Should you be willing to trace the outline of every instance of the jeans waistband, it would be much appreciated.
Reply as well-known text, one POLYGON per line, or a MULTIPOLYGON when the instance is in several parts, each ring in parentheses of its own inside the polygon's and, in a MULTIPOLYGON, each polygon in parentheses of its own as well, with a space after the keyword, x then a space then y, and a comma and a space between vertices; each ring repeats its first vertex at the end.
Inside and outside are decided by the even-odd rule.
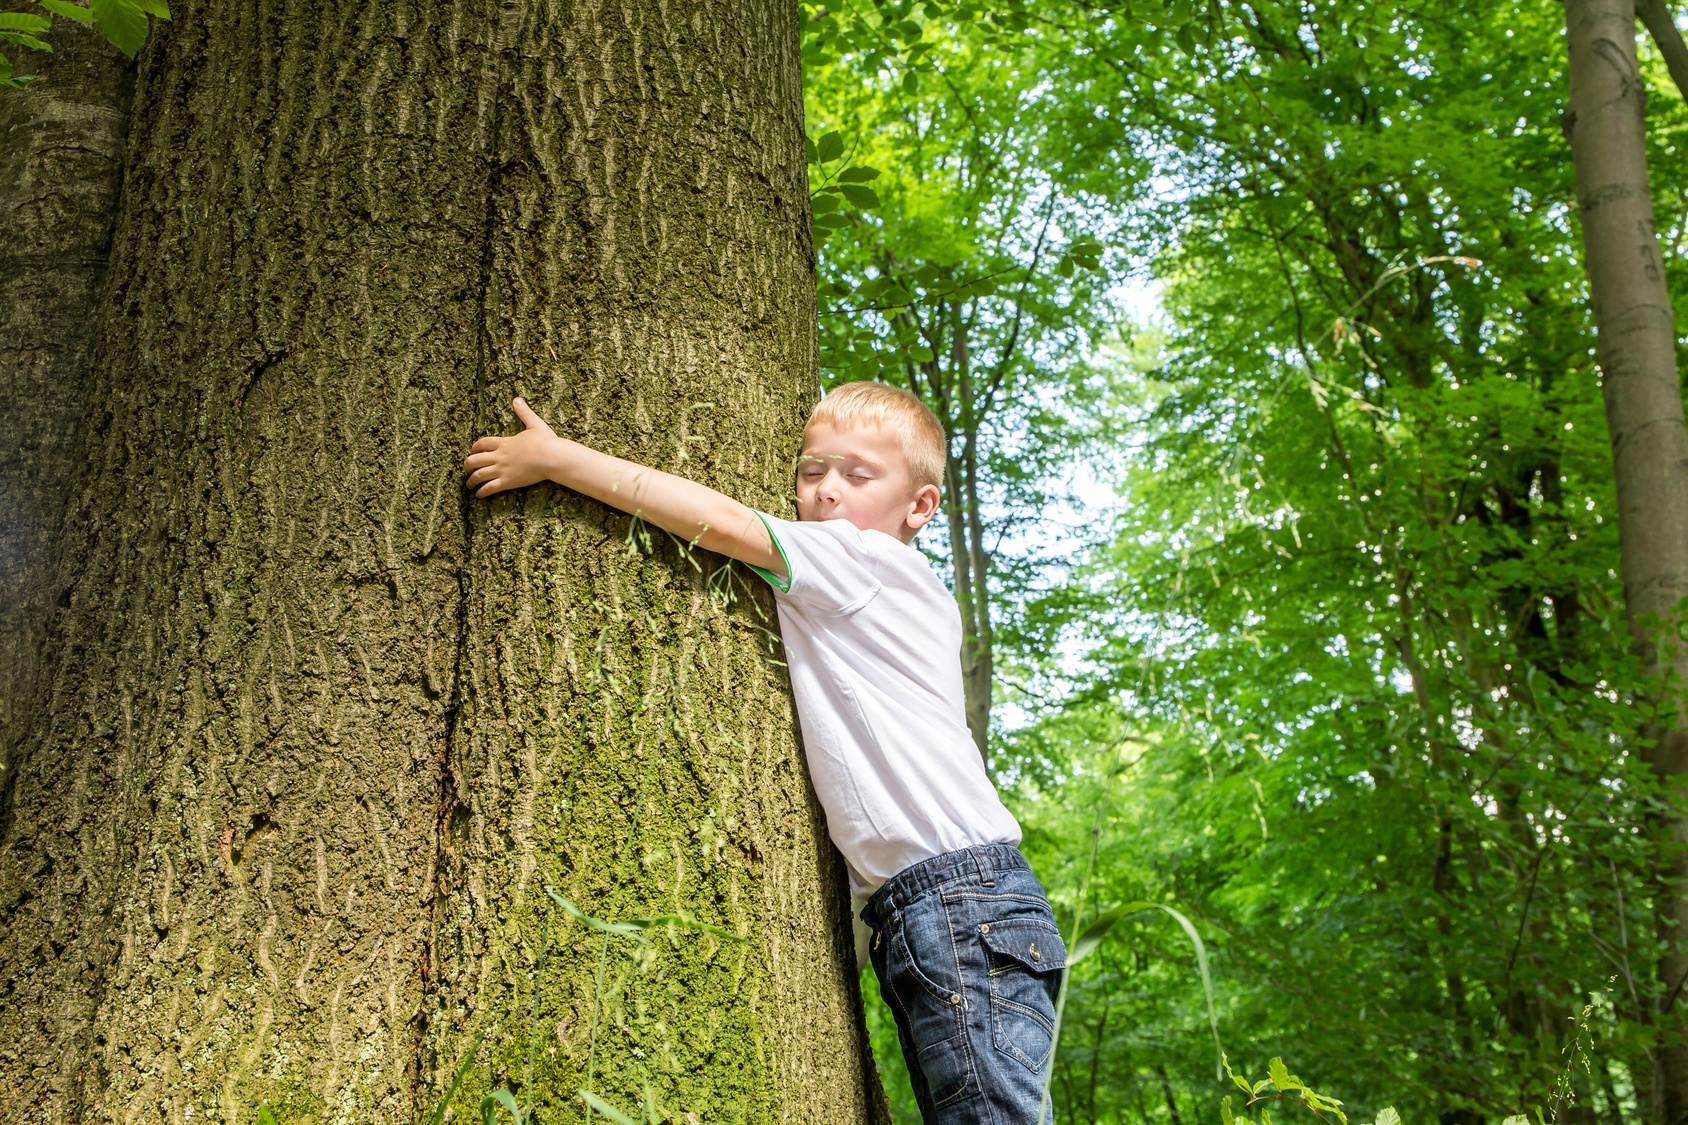
POLYGON ((862 918, 873 929, 882 930, 895 912, 921 895, 946 883, 964 881, 981 886, 994 886, 996 872, 1030 870, 1029 864, 1015 845, 997 843, 974 846, 941 854, 910 866, 887 881, 869 900, 862 912, 862 918))

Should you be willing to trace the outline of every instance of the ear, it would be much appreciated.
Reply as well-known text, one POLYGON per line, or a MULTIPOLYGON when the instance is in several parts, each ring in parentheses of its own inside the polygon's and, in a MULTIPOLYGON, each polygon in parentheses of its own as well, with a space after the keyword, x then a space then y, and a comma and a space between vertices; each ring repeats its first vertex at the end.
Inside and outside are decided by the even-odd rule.
POLYGON ((909 512, 905 519, 906 524, 912 531, 917 531, 924 527, 936 514, 940 504, 941 495, 936 485, 924 484, 915 492, 909 512))

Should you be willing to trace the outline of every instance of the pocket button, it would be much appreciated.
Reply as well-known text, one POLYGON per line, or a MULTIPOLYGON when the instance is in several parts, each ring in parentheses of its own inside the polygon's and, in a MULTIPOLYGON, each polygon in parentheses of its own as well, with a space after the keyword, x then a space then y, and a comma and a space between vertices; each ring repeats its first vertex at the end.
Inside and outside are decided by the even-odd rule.
POLYGON ((1029 952, 1033 961, 1038 963, 1040 960, 1040 954, 1036 942, 1029 944, 1029 952))
POLYGON ((953 1005, 960 1004, 962 997, 957 993, 952 993, 949 998, 949 1002, 953 1005))
POLYGON ((978 932, 981 934, 988 934, 990 931, 990 925, 987 923, 982 923, 978 928, 978 932))

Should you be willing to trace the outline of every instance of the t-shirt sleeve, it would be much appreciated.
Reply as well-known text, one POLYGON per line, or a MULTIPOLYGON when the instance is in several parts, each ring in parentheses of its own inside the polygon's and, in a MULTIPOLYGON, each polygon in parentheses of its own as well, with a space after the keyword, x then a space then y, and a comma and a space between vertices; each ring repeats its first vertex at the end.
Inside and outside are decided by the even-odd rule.
POLYGON ((759 513, 786 565, 787 577, 782 578, 760 568, 752 567, 779 591, 784 600, 818 614, 835 616, 856 612, 879 592, 871 546, 862 532, 845 520, 796 523, 759 513))

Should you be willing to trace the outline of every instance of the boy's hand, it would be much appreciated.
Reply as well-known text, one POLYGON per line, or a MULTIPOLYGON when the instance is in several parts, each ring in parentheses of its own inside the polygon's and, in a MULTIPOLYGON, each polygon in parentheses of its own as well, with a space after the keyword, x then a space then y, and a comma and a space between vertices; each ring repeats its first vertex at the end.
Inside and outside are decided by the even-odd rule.
POLYGON ((526 428, 522 432, 511 436, 485 436, 476 441, 463 465, 470 473, 465 487, 475 488, 477 497, 488 497, 502 491, 523 487, 551 478, 562 442, 546 423, 519 397, 512 401, 513 409, 526 428))
POLYGON ((754 511, 730 497, 690 480, 617 458, 556 435, 519 397, 511 404, 526 429, 509 437, 487 436, 476 441, 464 463, 470 474, 465 484, 481 498, 548 479, 641 518, 707 550, 744 561, 784 577, 786 564, 767 528, 754 511))

